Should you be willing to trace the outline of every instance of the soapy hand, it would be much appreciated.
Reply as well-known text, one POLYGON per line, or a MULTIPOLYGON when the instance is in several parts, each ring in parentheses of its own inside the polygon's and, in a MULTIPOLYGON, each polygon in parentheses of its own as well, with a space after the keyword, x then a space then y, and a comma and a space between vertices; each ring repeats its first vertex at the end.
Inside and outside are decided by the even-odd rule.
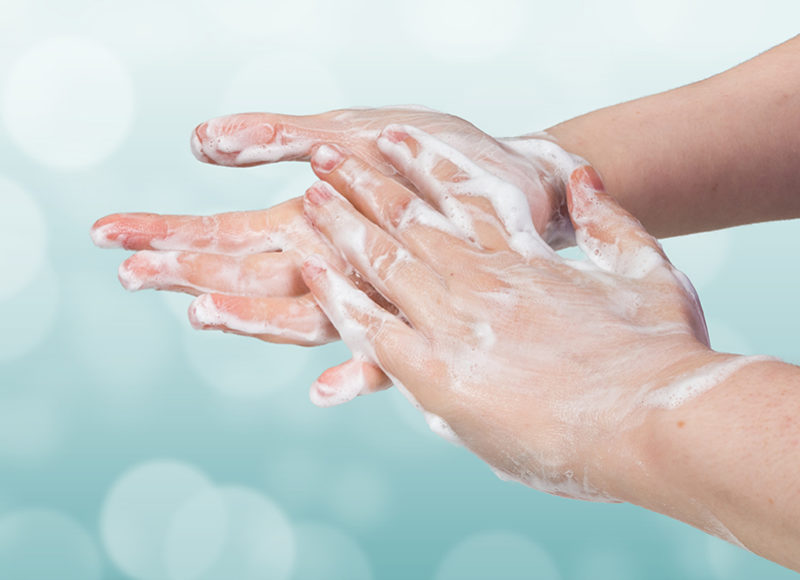
POLYGON ((526 209, 527 197, 517 186, 486 171, 451 146, 411 126, 389 126, 376 142, 386 160, 415 187, 417 194, 350 152, 329 145, 318 148, 311 163, 322 180, 305 192, 305 214, 356 271, 398 309, 398 314, 384 310, 353 284, 341 266, 322 256, 311 256, 304 264, 302 277, 356 359, 376 363, 426 415, 433 430, 472 449, 501 475, 549 492, 579 498, 610 501, 623 497, 610 474, 622 472, 618 463, 635 459, 636 434, 654 408, 672 408, 708 389, 751 359, 711 351, 700 303, 689 281, 670 264, 657 241, 605 192, 597 174, 586 166, 573 171, 568 184, 569 211, 579 245, 589 261, 564 260, 541 239, 526 209))
MULTIPOLYGON (((128 290, 153 289, 185 292, 198 296, 190 308, 190 319, 194 327, 254 336, 269 341, 315 346, 339 338, 336 332, 307 291, 298 267, 305 257, 314 252, 335 260, 335 256, 309 227, 302 216, 302 199, 297 198, 267 210, 229 213, 212 216, 165 216, 153 214, 115 214, 101 219, 92 228, 92 238, 100 247, 120 247, 138 252, 120 266, 119 279, 128 290)), ((413 123, 469 155, 476 163, 524 191, 533 223, 554 244, 562 244, 571 238, 571 228, 564 218, 564 181, 578 161, 542 135, 496 141, 463 119, 419 107, 335 111, 303 117, 258 113, 236 115, 214 119, 198 126, 193 133, 192 150, 201 161, 226 165, 245 166, 288 160, 309 160, 312 150, 322 142, 335 142, 374 164, 379 170, 412 187, 379 153, 375 140, 381 128, 390 122, 413 123)), ((318 405, 332 405, 391 385, 381 370, 368 362, 350 361, 326 371, 312 390, 312 400, 318 405)))

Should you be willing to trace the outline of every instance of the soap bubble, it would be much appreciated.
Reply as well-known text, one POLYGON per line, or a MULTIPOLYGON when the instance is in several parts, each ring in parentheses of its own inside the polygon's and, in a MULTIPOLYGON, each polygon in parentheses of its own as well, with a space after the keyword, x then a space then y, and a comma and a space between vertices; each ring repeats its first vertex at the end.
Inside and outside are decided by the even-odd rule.
POLYGON ((184 332, 184 348, 191 366, 205 382, 222 393, 234 397, 260 397, 296 384, 299 377, 309 364, 312 353, 309 349, 305 349, 292 345, 279 345, 269 344, 251 337, 242 337, 215 331, 192 332, 184 332))
POLYGON ((205 475, 189 465, 180 462, 161 460, 141 464, 124 473, 113 485, 104 503, 101 518, 102 539, 110 558, 123 572, 139 580, 162 580, 167 577, 167 564, 164 546, 174 517, 193 496, 213 486, 205 475))
POLYGON ((488 531, 471 536, 461 542, 446 554, 439 566, 434 580, 483 580, 487 578, 502 578, 506 580, 558 580, 560 576, 555 564, 549 554, 537 544, 522 535, 503 531, 488 531))
POLYGON ((17 60, 9 72, 3 103, 3 117, 10 136, 23 151, 42 164, 61 169, 75 169, 90 166, 101 162, 117 149, 128 133, 133 117, 134 99, 131 79, 120 61, 104 47, 87 38, 67 36, 52 38, 36 46, 17 60))
POLYGON ((318 523, 304 522, 295 527, 297 546, 297 561, 292 580, 369 580, 373 577, 368 559, 357 542, 342 531, 328 525, 318 523))
POLYGON ((44 218, 37 202, 17 184, 0 176, 0 207, 4 209, 0 214, 0 272, 4 272, 0 280, 0 302, 15 295, 32 281, 44 262, 46 250, 46 227, 44 218))
POLYGON ((238 487, 208 488, 194 495, 175 515, 166 544, 166 550, 170 580, 212 580, 228 578, 239 580, 278 580, 288 578, 294 562, 295 542, 292 529, 286 517, 276 504, 255 491, 238 487))
POLYGON ((13 512, 0 517, 0 578, 11 580, 40 580, 47 579, 70 580, 95 580, 101 578, 102 570, 101 560, 93 540, 81 525, 65 514, 46 509, 28 509, 13 512))
POLYGON ((51 332, 57 314, 59 299, 59 284, 56 276, 49 264, 45 263, 28 285, 11 298, 0 300, 0 319, 3 325, 3 331, 0 335, 0 362, 6 361, 20 357, 34 350, 51 332))

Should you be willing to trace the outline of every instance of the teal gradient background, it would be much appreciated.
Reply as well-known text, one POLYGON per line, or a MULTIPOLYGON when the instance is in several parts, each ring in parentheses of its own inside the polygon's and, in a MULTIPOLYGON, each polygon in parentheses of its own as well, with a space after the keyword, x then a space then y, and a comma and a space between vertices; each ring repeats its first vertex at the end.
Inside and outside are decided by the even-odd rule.
MULTIPOLYGON (((532 132, 593 109, 699 80, 744 60, 796 34, 800 5, 795 0, 638 2, 633 0, 547 2, 423 0, 386 4, 357 0, 293 2, 229 0, 107 2, 98 0, 0 0, 0 500, 0 580, 180 578, 409 579, 780 579, 796 575, 693 529, 632 506, 592 504, 553 497, 498 480, 478 458, 435 437, 395 390, 360 399, 339 408, 317 409, 308 402, 307 388, 320 372, 348 356, 341 343, 314 349, 270 345, 246 338, 193 331, 185 318, 189 297, 148 292, 126 294, 115 278, 124 253, 95 249, 87 234, 95 218, 121 210, 196 214, 263 208, 302 193, 314 177, 301 163, 239 170, 201 165, 188 152, 190 130, 208 117, 247 110, 310 113, 339 107, 418 103, 462 116, 495 136, 532 132), (254 538, 266 544, 266 560, 250 571, 240 569, 254 538), (203 500, 188 508, 176 499, 204 489, 203 500)), ((698 286, 715 348, 740 353, 769 353, 800 364, 796 327, 798 318, 797 222, 779 222, 664 241, 667 252, 698 286)))

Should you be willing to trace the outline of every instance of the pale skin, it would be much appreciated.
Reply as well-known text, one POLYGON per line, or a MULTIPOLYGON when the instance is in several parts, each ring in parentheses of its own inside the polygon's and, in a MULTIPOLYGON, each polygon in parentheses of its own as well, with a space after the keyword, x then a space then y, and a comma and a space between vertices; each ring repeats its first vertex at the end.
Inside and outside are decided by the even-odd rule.
MULTIPOLYGON (((566 473, 588 475, 588 492, 641 505, 735 541, 776 562, 800 571, 800 492, 795 471, 800 455, 800 370, 777 361, 748 364, 675 409, 641 406, 619 418, 563 424, 563 416, 552 413, 559 397, 592 385, 572 376, 565 394, 563 370, 551 372, 560 378, 556 392, 546 386, 499 396, 490 384, 472 385, 469 390, 495 402, 476 418, 477 405, 454 404, 447 394, 453 385, 442 379, 427 388, 414 372, 422 356, 442 351, 410 348, 415 339, 444 348, 459 326, 424 324, 426 316, 411 317, 405 309, 417 309, 434 320, 441 305, 471 304, 475 312, 486 311, 486 304, 473 302, 474 287, 457 283, 438 299, 399 298, 410 282, 382 274, 348 251, 335 220, 326 223, 325 208, 339 202, 342 215, 371 222, 376 231, 398 242, 427 268, 438 272, 468 257, 475 268, 484 263, 450 234, 450 244, 433 244, 440 254, 423 251, 425 236, 438 235, 417 227, 397 238, 396 224, 374 209, 393 199, 383 192, 393 188, 434 201, 407 173, 408 167, 393 165, 403 179, 384 178, 391 164, 376 147, 376 138, 385 124, 409 122, 446 142, 497 175, 510 141, 498 142, 452 116, 441 118, 464 126, 438 133, 435 113, 379 111, 350 112, 349 129, 330 126, 335 113, 302 119, 269 115, 241 116, 227 128, 266 150, 280 141, 262 160, 309 159, 322 141, 334 144, 380 184, 381 197, 369 201, 335 169, 327 169, 330 156, 311 164, 318 176, 338 190, 351 205, 334 195, 314 204, 316 186, 306 195, 306 212, 316 229, 296 227, 314 241, 307 251, 290 244, 280 270, 286 280, 277 296, 256 282, 267 278, 269 248, 246 251, 241 247, 242 231, 282 231, 304 219, 300 199, 264 212, 231 214, 219 221, 161 216, 110 216, 98 222, 100 244, 118 242, 129 250, 170 249, 191 268, 169 267, 167 274, 134 267, 144 286, 225 297, 256 321, 292 304, 306 305, 327 332, 320 335, 328 341, 350 319, 370 328, 368 315, 381 317, 382 331, 366 333, 375 356, 361 357, 327 379, 333 390, 357 374, 362 392, 387 386, 383 371, 399 380, 426 409, 443 417, 466 444, 492 465, 555 493, 566 473), (355 315, 336 302, 325 281, 348 285, 350 279, 340 275, 350 264, 401 311, 406 321, 383 309, 355 315), (238 255, 231 267, 251 282, 246 293, 215 274, 220 257, 238 255), (174 231, 176 220, 185 226, 188 240, 170 248, 164 244, 165 230, 174 231), (282 139, 259 132, 264 122, 292 127, 282 139), (502 449, 490 434, 500 425, 508 436, 502 449), (534 410, 536 416, 505 413, 509 408, 534 410), (250 276, 249 259, 258 262, 260 275, 250 276), (317 310, 317 302, 332 316, 333 324, 317 310), (546 438, 541 433, 565 434, 569 437, 546 438), (342 252, 322 242, 316 230, 342 252)), ((800 133, 800 41, 796 38, 744 64, 701 83, 585 115, 547 130, 563 148, 581 156, 598 169, 614 198, 656 235, 672 235, 759 221, 799 217, 800 133)), ((691 302, 685 286, 627 275, 612 268, 589 274, 549 258, 518 257, 523 263, 511 270, 531 268, 530 287, 562 299, 579 324, 598 308, 607 314, 615 300, 583 299, 572 294, 575 277, 592 276, 578 288, 599 284, 607 298, 620 288, 664 301, 664 307, 643 314, 683 325, 683 331, 644 350, 630 376, 608 375, 606 383, 637 388, 652 381, 655 367, 662 386, 720 359, 735 357, 712 352, 702 340, 702 316, 682 305, 691 302), (671 352, 670 365, 655 359, 666 352, 671 352)), ((569 194, 573 224, 594 236, 658 248, 607 195, 590 171, 574 173, 569 194), (599 215, 581 214, 582 202, 592 195, 601 200, 599 215)), ((527 188, 516 171, 497 176, 525 192, 535 229, 547 236, 549 220, 565 214, 567 190, 563 176, 537 175, 527 188)), ((472 242, 501 262, 514 258, 504 239, 510 233, 489 219, 472 242)), ((547 341, 592 356, 616 334, 604 324, 593 339, 574 344, 560 319, 549 331, 564 334, 547 341)), ((525 388, 542 384, 542 371, 517 359, 495 362, 492 369, 505 369, 525 388)), ((548 316, 531 301, 528 326, 502 328, 510 345, 538 339, 526 333, 548 316)), ((258 156, 238 159, 226 143, 215 162, 253 165, 258 156)), ((200 126, 194 148, 207 157, 220 142, 203 137, 200 126)), ((493 213, 479 198, 468 199, 470 216, 493 213)), ((600 376, 607 371, 600 362, 585 375, 600 376)), ((574 336, 585 337, 590 328, 578 326, 574 336)), ((665 258, 656 272, 671 272, 665 258)), ((626 320, 622 327, 630 331, 635 320, 626 320)))

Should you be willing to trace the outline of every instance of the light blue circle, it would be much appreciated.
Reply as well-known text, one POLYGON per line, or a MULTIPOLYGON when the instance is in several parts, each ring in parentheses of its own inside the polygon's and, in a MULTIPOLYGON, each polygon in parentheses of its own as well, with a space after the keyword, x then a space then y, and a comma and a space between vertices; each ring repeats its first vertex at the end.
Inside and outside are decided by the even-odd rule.
POLYGON ((310 522, 304 522, 295 527, 297 546, 296 566, 291 580, 371 580, 373 577, 370 564, 364 552, 354 539, 339 529, 325 524, 310 522))
POLYGON ((191 466, 175 461, 162 461, 140 464, 122 475, 113 485, 105 501, 101 517, 102 540, 112 561, 129 576, 141 580, 163 580, 167 577, 165 543, 173 518, 188 500, 201 491, 213 487, 205 475, 191 466))
POLYGON ((281 509, 273 502, 258 492, 242 487, 221 487, 204 490, 193 498, 176 515, 166 543, 170 580, 213 580, 224 579, 247 580, 280 580, 289 578, 295 558, 295 542, 292 527, 281 509))
POLYGON ((0 518, 0 578, 7 580, 95 580, 101 578, 102 564, 94 541, 81 525, 68 516, 59 512, 43 509, 30 509, 13 512, 0 518))

